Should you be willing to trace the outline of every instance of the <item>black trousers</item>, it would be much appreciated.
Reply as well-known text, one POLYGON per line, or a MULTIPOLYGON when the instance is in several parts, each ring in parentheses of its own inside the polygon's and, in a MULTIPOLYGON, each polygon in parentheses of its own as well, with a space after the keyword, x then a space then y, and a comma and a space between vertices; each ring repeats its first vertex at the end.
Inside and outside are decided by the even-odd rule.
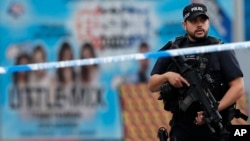
POLYGON ((202 125, 196 125, 193 123, 185 123, 177 122, 171 127, 170 134, 170 141, 229 141, 229 133, 219 134, 211 134, 211 133, 207 125, 206 124, 202 125))

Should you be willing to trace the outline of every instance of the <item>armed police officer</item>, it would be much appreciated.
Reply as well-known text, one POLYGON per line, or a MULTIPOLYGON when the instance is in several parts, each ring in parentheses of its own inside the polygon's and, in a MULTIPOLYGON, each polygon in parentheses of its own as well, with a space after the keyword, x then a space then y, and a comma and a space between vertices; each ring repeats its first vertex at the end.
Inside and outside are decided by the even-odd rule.
MULTIPOLYGON (((157 60, 152 70, 150 80, 149 78, 148 87, 151 92, 161 92, 166 90, 169 98, 163 99, 164 103, 164 109, 173 113, 173 116, 170 122, 171 127, 170 136, 170 141, 217 141, 215 140, 224 141, 229 140, 229 136, 228 132, 218 133, 220 132, 211 133, 208 126, 206 126, 205 121, 206 116, 199 101, 192 102, 192 104, 185 110, 181 110, 179 103, 183 102, 185 90, 189 88, 191 83, 180 72, 174 61, 173 57, 164 57, 157 60), (168 86, 163 90, 163 86, 168 86)), ((244 93, 244 87, 243 74, 233 50, 227 51, 199 54, 185 55, 185 63, 186 63, 196 69, 198 68, 199 72, 203 75, 209 76, 209 79, 206 83, 214 97, 218 103, 216 110, 220 113, 222 120, 223 128, 227 129, 231 122, 233 114, 231 109, 234 108, 236 102, 244 93), (205 60, 201 66, 200 60, 205 60)), ((186 32, 185 36, 177 37, 174 41, 170 41, 163 47, 160 50, 172 49, 176 47, 181 48, 218 44, 222 44, 221 40, 208 35, 209 28, 210 24, 209 17, 207 13, 207 8, 204 4, 198 3, 192 3, 183 9, 183 20, 182 25, 186 32)))

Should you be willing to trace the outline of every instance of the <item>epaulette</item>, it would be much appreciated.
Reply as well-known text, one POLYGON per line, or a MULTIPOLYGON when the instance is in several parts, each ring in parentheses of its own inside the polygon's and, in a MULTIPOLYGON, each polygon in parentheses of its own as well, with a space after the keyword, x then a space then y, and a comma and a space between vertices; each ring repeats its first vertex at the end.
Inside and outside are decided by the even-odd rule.
POLYGON ((168 41, 170 42, 166 42, 168 43, 164 45, 159 51, 163 51, 169 49, 170 49, 170 48, 172 45, 172 41, 168 41))
POLYGON ((173 44, 175 44, 179 46, 187 39, 187 36, 178 36, 178 38, 177 36, 173 42, 172 40, 173 44))
POLYGON ((171 49, 172 45, 175 44, 180 45, 184 40, 185 38, 186 40, 186 36, 179 36, 175 38, 175 39, 168 42, 166 42, 168 43, 164 45, 159 51, 168 50, 166 49, 171 49))

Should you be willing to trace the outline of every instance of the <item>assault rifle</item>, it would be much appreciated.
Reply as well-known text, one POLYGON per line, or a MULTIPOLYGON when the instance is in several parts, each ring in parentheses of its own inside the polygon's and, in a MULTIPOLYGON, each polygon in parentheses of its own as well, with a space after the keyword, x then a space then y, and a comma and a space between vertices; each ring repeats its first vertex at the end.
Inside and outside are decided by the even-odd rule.
MULTIPOLYGON (((180 89, 179 92, 184 95, 183 97, 183 101, 181 101, 179 106, 181 110, 186 111, 189 106, 194 102, 199 101, 204 112, 204 117, 206 125, 207 125, 212 133, 214 133, 218 131, 223 134, 227 132, 222 123, 222 117, 218 110, 217 111, 218 107, 219 103, 218 103, 209 89, 206 83, 212 81, 211 77, 207 74, 203 74, 204 71, 206 67, 206 62, 209 61, 204 58, 199 58, 199 63, 198 68, 194 68, 186 63, 186 59, 185 57, 180 55, 176 57, 172 57, 172 59, 179 70, 181 75, 190 83, 190 86, 184 89, 180 89)), ((178 48, 177 45, 174 45, 174 48, 178 48)))

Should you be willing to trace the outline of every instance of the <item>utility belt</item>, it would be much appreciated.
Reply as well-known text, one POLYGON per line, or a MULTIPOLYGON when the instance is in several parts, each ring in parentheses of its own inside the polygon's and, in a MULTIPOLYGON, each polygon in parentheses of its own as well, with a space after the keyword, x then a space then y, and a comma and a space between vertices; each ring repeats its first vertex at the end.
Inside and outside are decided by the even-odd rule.
POLYGON ((195 117, 193 116, 183 116, 183 114, 178 114, 174 113, 172 118, 170 122, 171 127, 174 123, 188 123, 193 124, 195 119, 195 117))

